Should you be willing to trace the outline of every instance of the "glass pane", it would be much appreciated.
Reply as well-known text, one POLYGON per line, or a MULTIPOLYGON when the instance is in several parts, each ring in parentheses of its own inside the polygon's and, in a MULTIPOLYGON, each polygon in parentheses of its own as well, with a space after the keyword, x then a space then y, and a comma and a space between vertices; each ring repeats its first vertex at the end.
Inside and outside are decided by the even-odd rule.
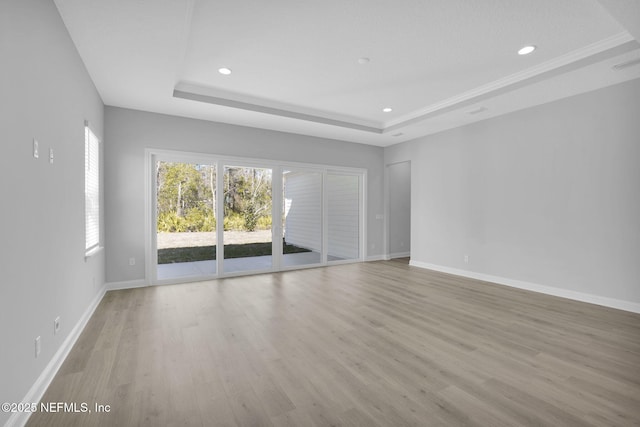
POLYGON ((343 260, 359 259, 359 244, 360 238, 359 233, 360 223, 359 180, 359 176, 330 173, 327 176, 328 229, 328 261, 343 260))
POLYGON ((272 170, 264 168, 225 166, 224 179, 224 272, 255 271, 272 269, 272 170))
POLYGON ((214 216, 216 191, 216 169, 215 165, 158 161, 156 165, 157 227, 157 276, 158 280, 198 276, 207 276, 216 274, 216 221, 214 216))
POLYGON ((322 245, 322 174, 315 172, 296 171, 284 170, 283 175, 283 215, 282 219, 283 241, 283 253, 282 266, 290 266, 316 264, 321 263, 322 245))

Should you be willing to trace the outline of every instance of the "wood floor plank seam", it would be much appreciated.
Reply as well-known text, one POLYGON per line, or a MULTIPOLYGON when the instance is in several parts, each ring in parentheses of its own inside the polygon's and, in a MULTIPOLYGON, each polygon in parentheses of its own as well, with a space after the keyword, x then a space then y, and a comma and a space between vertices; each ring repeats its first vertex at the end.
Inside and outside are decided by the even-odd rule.
POLYGON ((44 395, 42 402, 85 402, 111 405, 109 413, 33 413, 28 426, 374 426, 640 426, 640 315, 608 308, 408 266, 406 258, 223 279, 211 281, 114 291, 108 291, 44 395))

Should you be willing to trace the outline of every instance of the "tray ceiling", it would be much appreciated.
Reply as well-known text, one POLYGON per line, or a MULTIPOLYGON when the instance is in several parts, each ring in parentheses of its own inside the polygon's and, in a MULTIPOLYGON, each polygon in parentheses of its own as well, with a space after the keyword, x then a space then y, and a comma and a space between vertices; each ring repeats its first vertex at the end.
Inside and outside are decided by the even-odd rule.
POLYGON ((384 146, 635 78, 640 77, 640 66, 615 67, 640 59, 640 44, 597 0, 430 0, 284 1, 242 0, 230 2, 199 0, 56 0, 57 7, 104 102, 108 105, 384 146), (538 48, 527 56, 518 55, 516 51, 527 44, 538 48), (228 76, 217 71, 224 66, 232 71, 228 76))

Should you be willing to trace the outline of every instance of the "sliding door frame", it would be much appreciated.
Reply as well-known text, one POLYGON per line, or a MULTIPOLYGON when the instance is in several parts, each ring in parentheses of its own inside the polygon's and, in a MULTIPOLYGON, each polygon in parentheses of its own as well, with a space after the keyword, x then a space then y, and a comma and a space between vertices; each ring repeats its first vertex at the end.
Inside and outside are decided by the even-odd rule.
POLYGON ((192 152, 149 148, 145 148, 145 155, 145 281, 147 285, 171 284, 220 278, 267 272, 272 272, 316 267, 336 264, 360 262, 365 261, 366 245, 367 170, 362 168, 341 167, 333 165, 303 163, 192 152), (157 186, 155 168, 157 161, 179 162, 216 165, 216 205, 215 209, 216 227, 216 275, 194 276, 159 281, 157 277, 157 186), (237 166, 272 169, 272 269, 229 273, 224 273, 224 200, 223 196, 224 166, 237 166), (282 262, 282 240, 283 182, 282 172, 286 169, 305 170, 322 173, 322 250, 320 263, 296 266, 284 266, 282 262), (358 202, 359 206, 359 250, 357 259, 328 261, 327 257, 328 245, 328 230, 327 175, 332 173, 357 176, 359 184, 358 202))

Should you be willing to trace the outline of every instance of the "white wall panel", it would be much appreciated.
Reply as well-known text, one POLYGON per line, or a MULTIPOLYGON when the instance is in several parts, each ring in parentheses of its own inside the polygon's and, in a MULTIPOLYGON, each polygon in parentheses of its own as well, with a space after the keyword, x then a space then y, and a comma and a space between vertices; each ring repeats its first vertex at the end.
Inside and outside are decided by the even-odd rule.
POLYGON ((330 258, 335 257, 343 259, 357 259, 359 252, 359 177, 351 175, 342 175, 330 173, 327 177, 328 226, 328 254, 330 258))
POLYGON ((285 191, 285 241, 290 244, 309 249, 317 252, 321 252, 322 240, 322 175, 318 173, 300 172, 291 172, 284 175, 285 191))

